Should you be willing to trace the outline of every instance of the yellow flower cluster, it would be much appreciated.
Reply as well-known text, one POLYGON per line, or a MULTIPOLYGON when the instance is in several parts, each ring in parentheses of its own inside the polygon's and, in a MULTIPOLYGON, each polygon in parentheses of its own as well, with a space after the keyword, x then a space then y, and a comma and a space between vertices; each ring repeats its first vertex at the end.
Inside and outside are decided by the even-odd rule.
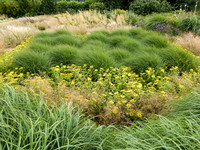
POLYGON ((114 121, 124 120, 128 118, 131 120, 142 119, 160 111, 165 108, 169 99, 172 98, 181 98, 181 95, 200 85, 200 67, 195 70, 191 69, 189 73, 184 72, 180 78, 178 71, 180 70, 176 66, 169 69, 169 71, 165 68, 161 68, 156 71, 149 67, 144 73, 138 74, 133 73, 129 67, 114 68, 112 67, 106 69, 102 68, 97 69, 92 66, 85 65, 81 66, 72 65, 70 66, 56 66, 52 68, 50 74, 43 73, 42 75, 26 73, 26 74, 21 73, 24 67, 17 68, 13 71, 8 71, 4 73, 0 73, 0 84, 6 83, 6 84, 14 86, 18 90, 26 90, 38 96, 42 94, 47 101, 51 101, 52 98, 57 99, 65 99, 67 104, 73 103, 75 105, 79 105, 88 113, 95 116, 97 115, 101 117, 100 120, 105 120, 108 118, 114 121), (75 92, 73 91, 80 91, 83 93, 75 92))
POLYGON ((75 37, 79 38, 80 40, 85 41, 87 38, 87 34, 80 34, 76 35, 72 35, 75 37))
POLYGON ((30 42, 31 37, 27 38, 26 39, 26 40, 21 42, 21 44, 15 47, 13 50, 7 51, 1 55, 0 56, 0 68, 4 69, 4 67, 5 69, 7 65, 11 65, 13 62, 12 63, 13 57, 17 52, 18 52, 22 50, 26 49, 26 48, 30 42))
POLYGON ((102 106, 98 108, 104 111, 104 108, 109 107, 110 113, 115 115, 122 112, 128 117, 133 119, 136 118, 142 118, 142 116, 148 116, 148 114, 156 113, 154 109, 157 104, 152 102, 143 102, 143 99, 157 96, 158 100, 155 101, 162 104, 167 102, 168 98, 172 95, 178 95, 188 90, 194 86, 199 84, 200 71, 195 73, 192 69, 190 73, 184 73, 184 78, 180 78, 178 75, 178 67, 171 67, 170 72, 166 72, 166 68, 161 68, 156 72, 153 68, 148 68, 145 72, 138 75, 132 72, 130 68, 126 67, 116 68, 110 67, 112 68, 104 69, 105 68, 96 69, 92 66, 87 66, 86 64, 82 66, 83 67, 74 65, 70 66, 63 66, 61 67, 57 66, 52 68, 53 77, 57 84, 65 83, 66 86, 77 89, 87 89, 86 91, 89 93, 98 93, 99 98, 94 100, 94 99, 89 100, 91 105, 95 105, 97 103, 102 106), (177 72, 176 75, 171 73, 172 72, 177 72), (190 83, 190 86, 185 86, 190 83), (194 81, 193 76, 195 79, 194 81))
POLYGON ((124 14, 125 14, 129 11, 125 10, 122 9, 123 10, 119 9, 116 9, 112 10, 113 13, 117 15, 124 14))

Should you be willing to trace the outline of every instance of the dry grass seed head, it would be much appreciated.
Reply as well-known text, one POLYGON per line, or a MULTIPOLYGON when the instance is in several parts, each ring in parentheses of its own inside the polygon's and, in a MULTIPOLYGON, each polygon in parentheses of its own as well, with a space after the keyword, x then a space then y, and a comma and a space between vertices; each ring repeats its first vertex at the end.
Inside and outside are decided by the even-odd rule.
POLYGON ((191 33, 186 33, 180 36, 175 39, 175 42, 182 46, 183 48, 188 50, 195 54, 195 55, 200 56, 200 36, 197 36, 190 32, 191 33))

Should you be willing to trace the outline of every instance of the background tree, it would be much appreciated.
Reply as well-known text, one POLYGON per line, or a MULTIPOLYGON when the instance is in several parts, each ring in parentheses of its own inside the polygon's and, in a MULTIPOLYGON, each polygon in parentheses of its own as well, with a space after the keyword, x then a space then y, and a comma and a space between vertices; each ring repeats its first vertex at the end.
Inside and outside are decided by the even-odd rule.
POLYGON ((42 13, 43 14, 51 14, 56 12, 56 4, 55 0, 42 0, 40 8, 40 10, 42 13))
POLYGON ((185 9, 191 11, 189 10, 194 10, 195 8, 196 3, 198 2, 198 8, 200 8, 199 6, 200 4, 200 0, 166 0, 176 9, 181 9, 179 8, 185 9))

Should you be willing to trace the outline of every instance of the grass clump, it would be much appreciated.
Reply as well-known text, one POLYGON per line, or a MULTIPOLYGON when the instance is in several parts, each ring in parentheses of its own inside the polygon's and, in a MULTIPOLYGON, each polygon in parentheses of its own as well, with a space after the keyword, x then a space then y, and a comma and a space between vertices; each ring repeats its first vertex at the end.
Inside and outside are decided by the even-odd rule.
POLYGON ((74 46, 78 46, 80 45, 80 41, 77 39, 71 36, 65 35, 60 35, 62 36, 52 37, 54 38, 49 37, 45 38, 36 38, 34 41, 35 43, 44 44, 51 46, 61 45, 65 44, 74 46))
POLYGON ((139 49, 145 49, 143 48, 142 48, 141 43, 137 40, 133 39, 129 39, 127 40, 122 42, 121 47, 131 52, 131 53, 136 52, 141 50, 139 49))
POLYGON ((32 42, 31 45, 27 48, 28 52, 29 50, 32 51, 40 53, 47 52, 51 47, 49 45, 45 44, 40 44, 32 42))
POLYGON ((97 126, 88 119, 84 119, 82 114, 78 110, 77 113, 73 107, 67 106, 67 104, 63 102, 61 106, 55 106, 50 109, 41 97, 35 97, 27 93, 17 92, 11 87, 7 87, 5 88, 1 88, 0 103, 1 107, 0 118, 1 122, 0 127, 0 145, 2 149, 47 149, 51 150, 60 149, 87 149, 85 150, 94 149, 111 149, 111 144, 107 142, 109 137, 110 127, 106 128, 102 126, 97 126))
POLYGON ((53 65, 54 66, 62 64, 65 65, 69 65, 74 63, 77 56, 77 49, 73 47, 66 45, 58 45, 60 46, 53 47, 47 54, 49 57, 51 61, 51 62, 53 65))
POLYGON ((131 67, 134 71, 135 72, 139 74, 140 73, 145 72, 146 69, 150 67, 151 68, 156 69, 154 70, 159 70, 159 68, 164 66, 163 61, 162 63, 162 58, 155 54, 151 54, 143 52, 144 53, 139 53, 133 56, 126 60, 125 61, 123 64, 125 66, 131 67))
POLYGON ((93 51, 97 50, 101 50, 100 51, 106 50, 105 51, 110 49, 110 45, 101 41, 97 40, 88 40, 90 41, 85 41, 85 43, 83 44, 81 48, 84 50, 95 50, 93 51))
POLYGON ((110 33, 112 34, 109 35, 114 36, 130 36, 130 32, 128 30, 124 30, 121 29, 117 30, 116 30, 110 33))
POLYGON ((116 134, 117 141, 116 142, 121 144, 123 148, 138 149, 200 149, 200 134, 199 136, 200 130, 200 119, 199 112, 200 102, 199 104, 200 97, 199 92, 188 95, 186 98, 185 98, 174 103, 174 107, 171 113, 167 117, 159 116, 159 119, 155 121, 148 121, 147 124, 139 124, 140 126, 127 127, 124 131, 116 134))
POLYGON ((155 27, 159 24, 168 24, 173 26, 177 23, 173 22, 166 17, 164 16, 159 15, 155 15, 151 17, 146 20, 145 23, 144 27, 149 30, 151 29, 151 30, 155 29, 155 27))
POLYGON ((137 39, 141 37, 142 35, 142 37, 147 34, 149 33, 145 30, 141 28, 133 28, 135 29, 131 29, 129 30, 130 34, 131 39, 132 38, 136 38, 137 39))
POLYGON ((115 61, 122 62, 124 62, 122 61, 128 58, 131 57, 131 52, 128 51, 124 49, 114 49, 110 51, 109 50, 109 55, 113 57, 115 61))
POLYGON ((115 66, 115 62, 112 58, 102 51, 85 51, 79 54, 79 59, 77 60, 77 64, 82 65, 82 64, 86 64, 90 66, 94 66, 94 68, 106 68, 113 67, 115 66))
POLYGON ((87 38, 88 41, 93 40, 97 40, 103 42, 107 42, 108 41, 107 34, 106 34, 103 32, 99 32, 101 31, 98 32, 94 32, 90 34, 87 38))
MULTIPOLYGON (((140 28, 128 30, 117 30, 113 32, 109 33, 106 31, 97 31, 91 34, 86 38, 80 39, 75 36, 70 35, 67 31, 59 31, 51 33, 44 33, 40 34, 46 38, 38 37, 33 38, 29 46, 25 51, 29 51, 36 55, 36 54, 41 57, 46 57, 44 58, 40 58, 46 61, 49 56, 48 65, 44 65, 52 67, 56 65, 67 64, 89 65, 93 65, 98 68, 103 67, 107 68, 117 66, 119 67, 123 64, 127 64, 128 66, 132 66, 133 71, 140 72, 139 70, 143 71, 149 67, 157 68, 161 66, 168 66, 166 67, 178 66, 181 71, 186 71, 197 68, 199 64, 199 60, 194 56, 185 50, 184 51, 181 47, 177 47, 170 42, 160 34, 152 31, 146 31, 140 28), (147 53, 151 56, 156 56, 155 61, 153 58, 149 58, 150 62, 144 60, 147 59, 147 53), (143 60, 145 65, 136 65, 134 66, 129 64, 136 64, 143 63, 143 60), (119 50, 121 51, 112 51, 115 49, 119 50), (49 34, 52 36, 44 36, 49 34), (142 66, 142 70, 138 67, 142 66), (128 50, 130 55, 128 57, 128 50), (123 49, 126 52, 122 52, 123 49), (159 65, 156 67, 155 64, 159 65), (161 64, 157 63, 160 62, 161 64)), ((18 63, 13 66, 19 66, 19 62, 24 65, 22 61, 19 61, 19 57, 26 59, 24 62, 28 60, 23 56, 19 56, 27 52, 22 52, 24 53, 12 56, 18 61, 13 61, 13 63, 18 63)), ((43 69, 37 65, 39 70, 45 70, 44 68, 48 70, 45 66, 43 69)), ((28 72, 33 72, 33 70, 37 70, 36 68, 28 72)), ((37 63, 40 64, 45 64, 43 63, 37 63)))
POLYGON ((113 47, 117 47, 121 45, 123 42, 128 40, 130 38, 127 36, 113 35, 115 36, 111 36, 109 40, 109 44, 113 47))
POLYGON ((32 51, 23 51, 17 54, 16 55, 11 66, 12 67, 14 68, 19 67, 17 68, 23 67, 23 70, 24 72, 37 73, 41 72, 46 71, 51 67, 51 61, 48 56, 43 53, 39 53, 32 51))
POLYGON ((168 47, 170 48, 164 49, 164 52, 159 52, 159 54, 162 58, 163 61, 168 68, 172 67, 173 66, 178 66, 180 72, 185 71, 189 71, 191 69, 196 69, 199 64, 199 59, 196 57, 195 57, 189 53, 183 50, 178 49, 180 48, 168 47))
POLYGON ((166 16, 158 15, 154 15, 152 16, 147 19, 146 20, 144 24, 144 28, 148 30, 158 31, 158 32, 166 34, 166 33, 170 35, 177 35, 181 32, 180 31, 177 27, 178 26, 178 22, 177 20, 166 16))
POLYGON ((35 34, 35 38, 41 38, 54 37, 61 35, 67 35, 71 36, 71 33, 65 30, 58 30, 52 33, 45 32, 41 32, 36 35, 35 34))
POLYGON ((189 16, 191 17, 184 18, 180 20, 178 25, 180 29, 186 32, 191 31, 196 33, 199 29, 200 27, 200 22, 197 16, 189 16))
POLYGON ((72 36, 64 35, 56 37, 55 37, 54 41, 54 45, 60 45, 64 44, 73 46, 77 46, 77 47, 81 45, 81 41, 78 39, 72 36))
POLYGON ((142 39, 144 43, 145 44, 151 47, 164 48, 165 48, 169 45, 167 39, 158 34, 154 33, 147 35, 142 39))
POLYGON ((35 36, 35 38, 33 40, 33 44, 45 44, 50 46, 63 45, 63 44, 75 46, 80 46, 81 42, 80 40, 74 37, 68 32, 63 30, 62 32, 62 30, 58 30, 58 31, 51 33, 47 33, 43 32, 35 36))

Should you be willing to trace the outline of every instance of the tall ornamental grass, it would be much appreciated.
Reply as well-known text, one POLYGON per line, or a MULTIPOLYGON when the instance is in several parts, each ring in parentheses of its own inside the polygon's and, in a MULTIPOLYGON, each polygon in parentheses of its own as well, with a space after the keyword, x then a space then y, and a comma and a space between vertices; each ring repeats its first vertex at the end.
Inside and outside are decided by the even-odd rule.
POLYGON ((145 124, 140 123, 136 126, 128 127, 116 134, 117 143, 122 145, 123 148, 140 150, 147 149, 200 149, 200 108, 200 97, 199 92, 195 92, 186 97, 185 99, 174 102, 173 109, 171 113, 169 113, 167 117, 158 116, 158 120, 154 121, 149 121, 145 124))
POLYGON ((0 89, 0 130, 0 149, 30 149, 28 150, 45 149, 51 150, 60 149, 72 149, 76 150, 81 149, 89 150, 94 149, 111 149, 112 144, 112 137, 109 141, 108 139, 112 136, 108 135, 112 128, 109 127, 97 126, 93 123, 84 117, 79 111, 75 111, 75 109, 64 103, 60 106, 56 106, 49 108, 44 101, 42 97, 34 97, 26 93, 20 92, 16 92, 13 88, 9 87, 5 87, 0 89))
POLYGON ((1 109, 0 114, 0 149, 32 149, 30 150, 38 149, 73 149, 75 150, 84 149, 88 150, 93 149, 136 149, 140 150, 147 149, 200 149, 200 98, 199 91, 194 92, 183 99, 172 102, 172 109, 163 116, 158 116, 155 118, 141 122, 135 123, 132 126, 115 129, 110 126, 106 126, 96 125, 75 109, 64 103, 59 106, 55 105, 51 107, 47 106, 42 97, 36 97, 25 92, 18 92, 14 90, 14 88, 3 85, 5 86, 0 89, 1 94, 0 97, 0 105, 1 109))

